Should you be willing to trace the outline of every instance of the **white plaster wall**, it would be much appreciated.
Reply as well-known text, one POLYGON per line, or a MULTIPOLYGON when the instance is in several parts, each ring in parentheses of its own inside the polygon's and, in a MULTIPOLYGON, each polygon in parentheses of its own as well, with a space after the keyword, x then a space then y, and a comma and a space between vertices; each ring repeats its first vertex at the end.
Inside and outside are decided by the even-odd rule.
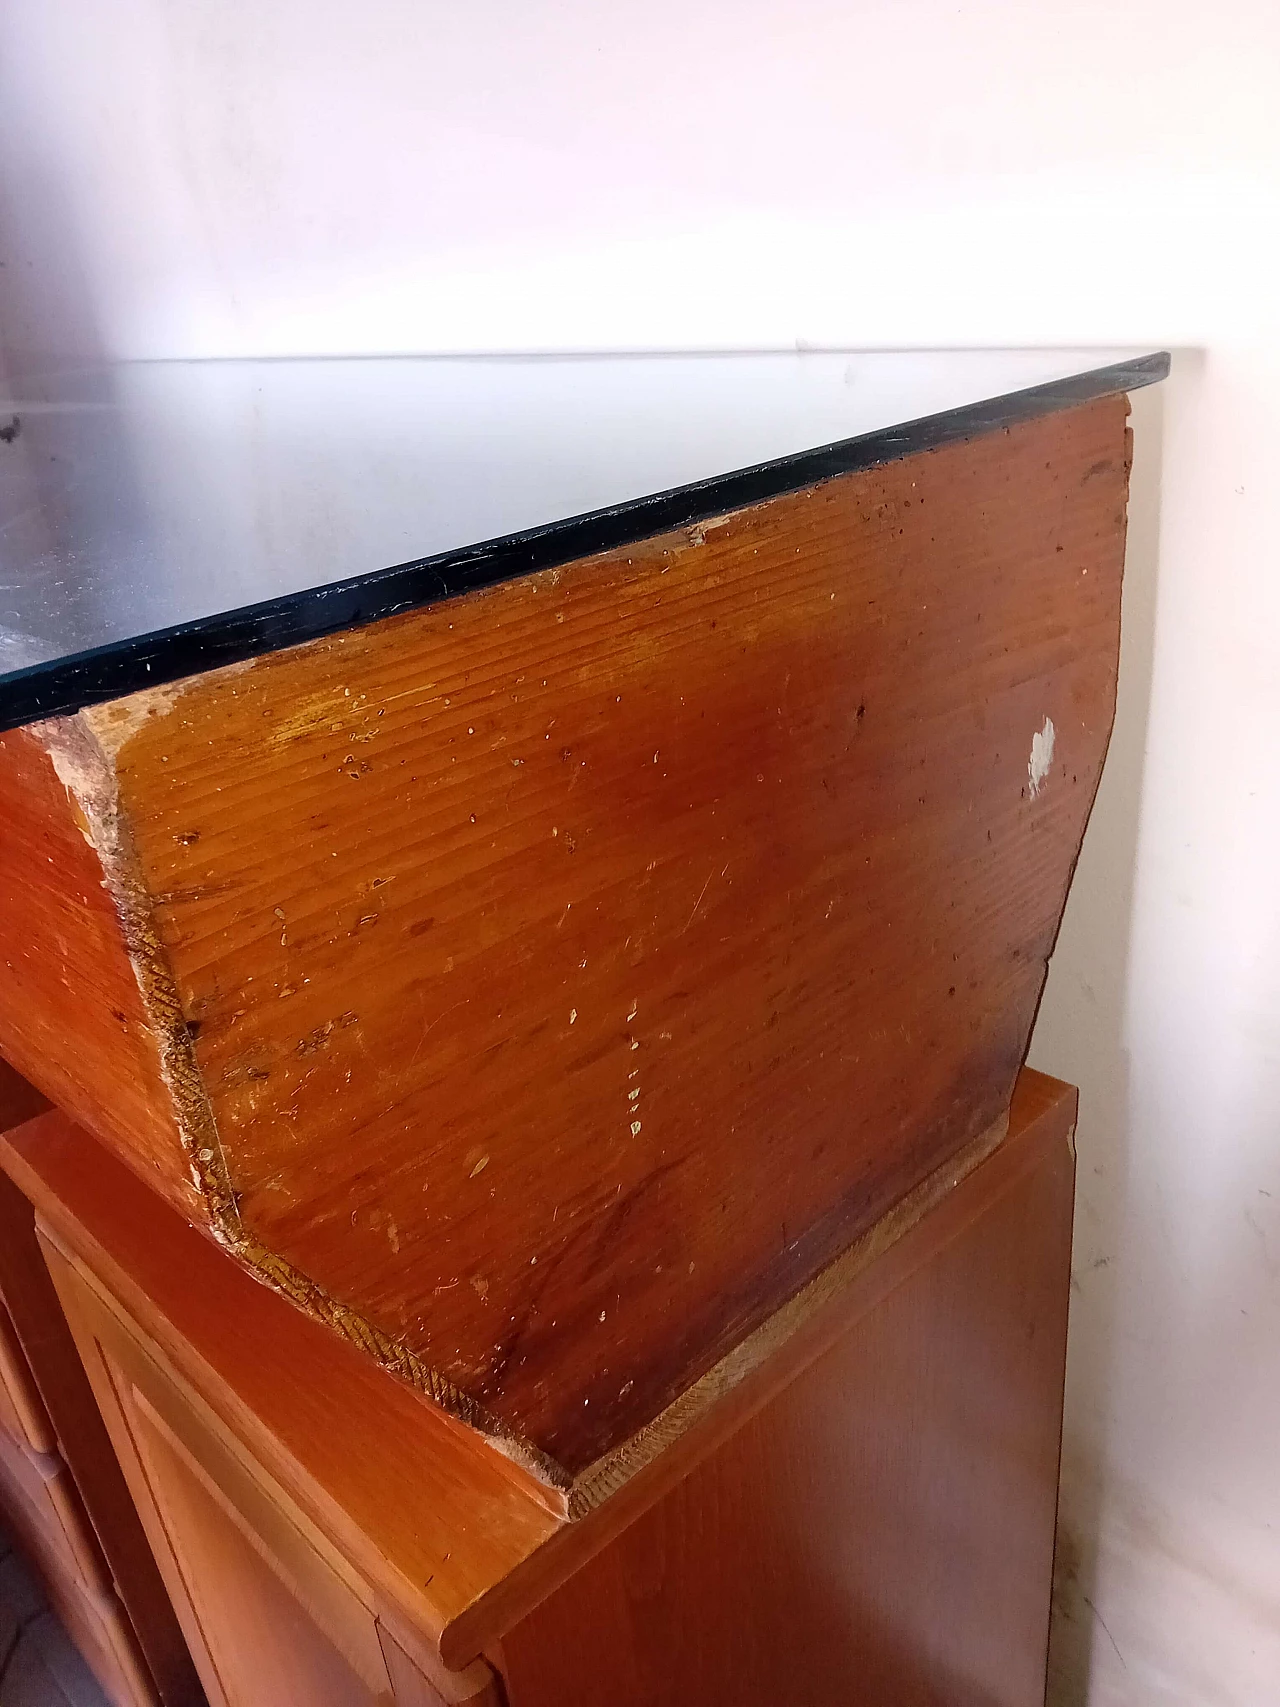
POLYGON ((1066 1447, 1063 1556, 1052 1677, 1060 1704, 1261 1707, 1280 1699, 1280 528, 1280 7, 1272 0, 973 0, 609 0, 39 0, 0 0, 0 346, 129 356, 478 349, 1169 343, 1181 348, 1171 384, 1139 398, 1122 696, 1114 743, 1038 1025, 1032 1059, 1082 1084, 1079 1218, 1066 1447))

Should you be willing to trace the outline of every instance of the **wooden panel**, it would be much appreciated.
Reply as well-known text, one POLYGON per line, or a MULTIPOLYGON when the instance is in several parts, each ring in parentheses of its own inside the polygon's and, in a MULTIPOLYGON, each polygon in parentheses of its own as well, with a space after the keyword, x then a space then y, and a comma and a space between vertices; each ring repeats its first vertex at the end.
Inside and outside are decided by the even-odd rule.
MULTIPOLYGON (((386 1671, 368 1591, 353 1568, 314 1531, 303 1534, 280 1492, 237 1459, 213 1433, 196 1423, 190 1410, 164 1381, 147 1380, 149 1391, 134 1382, 125 1383, 118 1368, 114 1372, 116 1389, 125 1405, 151 1487, 172 1538, 181 1530, 161 1487, 164 1481, 195 1482, 263 1559, 353 1671, 375 1692, 386 1684, 386 1671)), ((198 1599, 209 1595, 213 1586, 197 1571, 193 1579, 198 1599)))
POLYGON ((30 733, 18 730, 0 736, 0 1055, 51 1099, 87 1123, 158 1190, 189 1215, 203 1215, 180 1141, 172 1100, 161 1072, 158 1045, 127 945, 136 934, 121 915, 122 896, 107 889, 102 859, 88 839, 88 821, 57 775, 50 756, 30 733))
MULTIPOLYGON (((94 1529, 161 1700, 169 1707, 195 1707, 201 1693, 184 1641, 103 1424, 36 1239, 32 1206, 7 1176, 0 1171, 0 1298, 4 1299, 57 1440, 94 1529)), ((0 1062, 0 1130, 47 1107, 43 1099, 0 1062)))
POLYGON ((115 1595, 87 1586, 66 1549, 60 1526, 49 1521, 38 1478, 33 1484, 29 1475, 13 1476, 14 1464, 0 1455, 0 1498, 6 1521, 15 1531, 25 1554, 38 1573, 48 1599, 114 1707, 160 1707, 150 1675, 140 1655, 129 1624, 115 1595))
POLYGON ((19 1343, 8 1312, 0 1300, 0 1426, 4 1426, 15 1440, 23 1441, 36 1453, 51 1453, 57 1446, 50 1422, 19 1343))
MULTIPOLYGON (((87 1135, 55 1110, 0 1138, 0 1161, 33 1201, 61 1249, 50 1260, 74 1264, 82 1291, 147 1344, 287 1493, 427 1639, 434 1640, 564 1522, 541 1501, 543 1489, 472 1434, 244 1272, 234 1261, 184 1223, 87 1135), (371 1459, 369 1418, 377 1418, 378 1460, 371 1459)), ((82 1354, 105 1407, 94 1337, 73 1320, 82 1354)), ((454 1658, 464 1665, 480 1650, 477 1644, 454 1658)))
MULTIPOLYGON (((101 1401, 210 1695, 232 1707, 273 1707, 282 1697, 324 1704, 379 1702, 402 1698, 386 1659, 376 1589, 184 1387, 156 1363, 71 1264, 52 1248, 49 1257, 101 1397, 101 1401), (291 1678, 293 1694, 284 1694, 284 1680, 291 1678)), ((490 1673, 480 1664, 472 1678, 455 1677, 430 1657, 427 1664, 445 1702, 485 1702, 490 1673)), ((361 1420, 365 1462, 378 1466, 378 1436, 369 1434, 366 1413, 361 1420)), ((407 1700, 421 1699, 421 1673, 405 1657, 407 1700)), ((359 1552, 370 1553, 377 1542, 368 1536, 359 1552)))
POLYGON ((395 1689, 397 1703, 404 1703, 406 1707, 449 1707, 444 1697, 432 1687, 409 1659, 402 1648, 384 1633, 384 1652, 388 1673, 395 1689))
POLYGON ((891 1243, 778 1345, 765 1363, 722 1391, 714 1404, 589 1516, 569 1525, 515 1504, 494 1480, 500 1461, 477 1440, 244 1274, 229 1258, 183 1225, 101 1149, 57 1114, 32 1122, 0 1144, 0 1159, 23 1180, 59 1242, 49 1259, 77 1293, 82 1351, 101 1366, 98 1340, 139 1337, 225 1442, 248 1455, 383 1596, 380 1619, 397 1613, 397 1639, 417 1630, 451 1668, 461 1668, 570 1579, 880 1304, 940 1251, 963 1239, 982 1212, 1064 1148, 1074 1117, 1075 1093, 1045 1076, 1024 1070, 1013 1104, 1009 1136, 994 1154, 891 1243), (378 1417, 377 1454, 372 1453, 367 1418, 378 1417))
POLYGON ((6 1486, 19 1487, 43 1527, 88 1588, 103 1594, 111 1590, 111 1577, 67 1467, 56 1454, 37 1454, 0 1434, 0 1461, 6 1486))
POLYGON ((550 1480, 575 1478, 649 1420, 936 1165, 1003 1116, 1021 1058, 1109 731, 1114 695, 1126 481, 1125 399, 1111 398, 796 493, 692 530, 87 712, 43 736, 112 793, 113 815, 91 817, 120 891, 149 897, 143 983, 175 977, 166 1060, 191 1156, 223 1236, 250 1263, 462 1414, 526 1443, 550 1480))
POLYGON ((505 1707, 500 1687, 485 1662, 474 1663, 465 1672, 446 1674, 428 1662, 429 1676, 380 1620, 378 1632, 387 1669, 393 1685, 397 1707, 505 1707))
POLYGON ((706 1461, 503 1639, 501 1659, 511 1707, 807 1707, 853 1701, 874 1707, 1040 1707, 1043 1701, 1064 1365, 1074 1167, 1062 1118, 1030 1166, 1016 1172, 960 1231, 706 1461))
POLYGON ((0 1430, 16 1442, 24 1440, 26 1435, 24 1424, 10 1398, 4 1382, 0 1379, 0 1430))
POLYGON ((390 1698, 389 1688, 379 1690, 361 1677, 276 1572, 223 1504, 146 1418, 133 1415, 135 1438, 181 1574, 181 1581, 204 1635, 205 1684, 212 1698, 237 1707, 294 1699, 319 1707, 359 1707, 390 1698))
MULTIPOLYGON (((304 1585, 289 1581, 276 1556, 262 1547, 212 1481, 164 1428, 134 1392, 129 1414, 143 1466, 181 1572, 182 1581, 205 1636, 205 1651, 228 1707, 256 1707, 287 1699, 300 1699, 315 1707, 362 1707, 391 1696, 372 1616, 365 1614, 368 1642, 378 1662, 373 1676, 352 1664, 351 1643, 336 1643, 332 1622, 340 1595, 324 1595, 325 1619, 296 1590, 313 1586, 314 1570, 304 1585)), ((339 1627, 350 1625, 363 1609, 353 1606, 339 1614, 339 1627)))

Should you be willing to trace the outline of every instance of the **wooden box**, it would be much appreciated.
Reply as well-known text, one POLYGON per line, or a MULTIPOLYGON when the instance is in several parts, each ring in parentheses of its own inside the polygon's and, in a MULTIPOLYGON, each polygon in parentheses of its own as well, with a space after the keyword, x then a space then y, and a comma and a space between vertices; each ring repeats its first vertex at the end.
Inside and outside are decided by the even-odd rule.
POLYGON ((912 1191, 937 1192, 999 1143, 1106 747, 1114 706, 1129 453, 1124 386, 1160 377, 1156 360, 1102 370, 459 552, 395 574, 70 659, 12 703, 54 711, 0 737, 0 1053, 243 1265, 491 1441, 559 1505, 583 1513, 618 1486, 795 1325, 849 1249, 912 1191))

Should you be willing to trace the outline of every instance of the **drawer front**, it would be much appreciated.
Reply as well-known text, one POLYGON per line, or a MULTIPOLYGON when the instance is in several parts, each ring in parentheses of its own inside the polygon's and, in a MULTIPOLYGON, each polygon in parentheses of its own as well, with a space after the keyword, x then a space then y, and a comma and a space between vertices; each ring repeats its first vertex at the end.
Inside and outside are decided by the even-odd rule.
MULTIPOLYGON (((123 1612, 160 1698, 170 1707, 198 1707, 203 1695, 148 1542, 139 1521, 36 1237, 33 1207, 7 1174, 0 1170, 0 1298, 20 1359, 8 1359, 9 1384, 0 1378, 0 1437, 19 1440, 41 1453, 55 1446, 77 1491, 79 1511, 106 1559, 118 1613, 123 1612)), ((9 1116, 14 1123, 40 1111, 40 1100, 0 1062, 0 1127, 9 1116)), ((49 1500, 38 1494, 37 1507, 48 1515, 49 1500)))
POLYGON ((0 1302, 0 1426, 15 1440, 28 1446, 37 1453, 49 1454, 57 1449, 56 1437, 7 1309, 0 1302))
POLYGON ((0 1434, 0 1502, 26 1536, 39 1538, 27 1544, 44 1558, 57 1559, 60 1570, 77 1578, 87 1589, 99 1594, 111 1593, 114 1586, 68 1470, 55 1455, 37 1455, 9 1437, 0 1434))
POLYGON ((0 1511, 41 1580, 48 1599, 114 1707, 161 1707, 129 1624, 108 1577, 65 1467, 56 1459, 37 1457, 8 1437, 0 1436, 0 1511))
POLYGON ((127 1617, 114 1593, 101 1594, 89 1588, 74 1574, 58 1575, 46 1568, 43 1572, 49 1601, 114 1707, 162 1707, 127 1617))

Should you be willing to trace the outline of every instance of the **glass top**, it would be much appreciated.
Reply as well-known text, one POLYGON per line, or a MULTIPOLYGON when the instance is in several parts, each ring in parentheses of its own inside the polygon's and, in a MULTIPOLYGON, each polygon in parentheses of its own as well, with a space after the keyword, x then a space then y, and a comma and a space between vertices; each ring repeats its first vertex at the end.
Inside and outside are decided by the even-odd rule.
POLYGON ((910 451, 1164 377, 1168 357, 1105 350, 146 362, 40 375, 0 387, 0 728, 61 712, 584 555, 910 451))

